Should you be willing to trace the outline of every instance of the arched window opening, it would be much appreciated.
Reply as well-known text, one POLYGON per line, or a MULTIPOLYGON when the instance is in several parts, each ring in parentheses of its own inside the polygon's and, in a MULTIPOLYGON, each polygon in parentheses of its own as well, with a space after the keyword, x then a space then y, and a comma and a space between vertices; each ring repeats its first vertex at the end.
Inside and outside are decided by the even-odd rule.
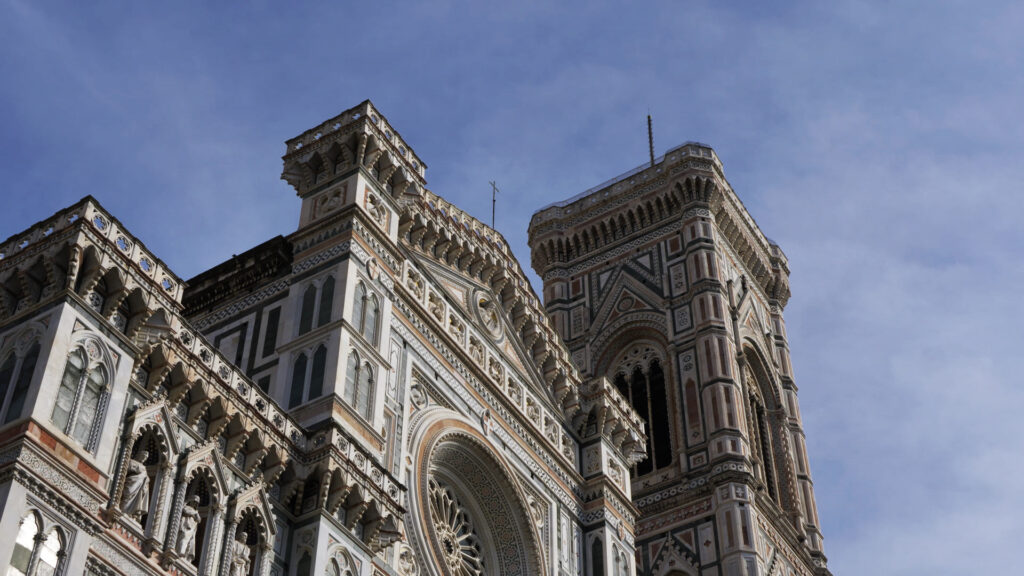
POLYGON ((42 543, 39 550, 38 561, 35 570, 35 576, 51 576, 56 573, 61 559, 63 555, 63 539, 59 529, 53 528, 42 543))
POLYGON ((613 380, 614 384, 620 393, 625 397, 644 422, 647 439, 647 459, 637 464, 631 472, 634 477, 644 475, 671 465, 674 459, 671 436, 671 412, 664 372, 658 358, 652 357, 652 350, 639 347, 630 353, 620 366, 613 380))
POLYGON ((759 447, 766 485, 767 490, 771 498, 778 502, 779 498, 776 484, 770 433, 763 404, 758 404, 755 411, 757 432, 760 437, 759 447))
POLYGON ((58 428, 88 450, 93 449, 107 394, 108 376, 106 368, 100 363, 89 366, 89 357, 83 347, 79 346, 70 353, 51 416, 51 422, 58 428))
POLYGON ((88 372, 80 389, 77 413, 74 419, 74 424, 71 430, 71 436, 83 446, 90 444, 90 439, 99 409, 101 397, 107 381, 106 369, 102 366, 96 366, 88 372))
POLYGON ((357 390, 355 407, 357 411, 365 420, 370 420, 372 413, 372 398, 374 387, 374 376, 372 367, 368 364, 363 366, 360 375, 360 384, 357 390))
POLYGON ((15 370, 18 359, 16 355, 12 352, 7 355, 7 357, 0 366, 0 407, 6 398, 11 382, 14 378, 15 370))
POLYGON ((376 344, 380 311, 380 300, 377 295, 369 293, 361 281, 356 287, 353 311, 352 324, 358 332, 372 344, 376 344))
POLYGON ((595 538, 591 546, 591 560, 593 569, 592 573, 596 575, 601 574, 601 575, 605 574, 604 567, 604 561, 603 544, 600 539, 595 538))
POLYGON ((0 407, 3 411, 3 424, 9 423, 21 417, 25 401, 32 383, 32 379, 40 352, 40 344, 36 341, 20 359, 16 353, 11 353, 0 367, 0 407))
POLYGON ((358 353, 353 351, 349 357, 346 373, 346 386, 344 396, 345 401, 360 415, 367 420, 371 420, 375 380, 372 366, 368 363, 361 363, 358 353))
POLYGON ((616 549, 616 576, 629 576, 629 561, 625 552, 620 549, 616 549))
POLYGON ((356 330, 362 333, 363 322, 365 307, 365 303, 367 295, 364 285, 361 282, 356 285, 353 307, 352 323, 356 330))
POLYGON ((769 384, 764 381, 765 375, 759 370, 762 366, 759 360, 750 350, 745 350, 748 359, 745 377, 748 401, 747 408, 747 422, 749 430, 752 456, 755 461, 755 473, 764 483, 768 496, 778 503, 780 500, 773 444, 773 429, 770 408, 767 403, 771 401, 769 384))
POLYGON ((630 381, 631 385, 631 404, 643 420, 647 434, 646 444, 648 457, 636 465, 635 472, 638 477, 654 471, 654 464, 653 437, 650 414, 650 398, 647 379, 638 365, 633 371, 630 381))
POLYGON ((321 289, 319 307, 318 313, 317 326, 323 326, 331 321, 335 283, 333 276, 329 276, 322 284, 321 289))
POLYGON ((649 371, 649 381, 651 401, 651 434, 654 438, 653 445, 654 451, 652 455, 656 468, 661 469, 671 464, 672 460, 671 434, 669 420, 669 406, 665 383, 664 375, 659 362, 655 359, 651 364, 649 371))
POLYGON ((346 378, 344 396, 345 401, 351 406, 355 406, 356 391, 359 383, 360 361, 359 354, 353 351, 349 356, 346 371, 346 378))
POLYGON ((323 390, 326 367, 327 353, 327 348, 321 344, 314 354, 309 388, 308 401, 319 397, 323 395, 323 390))
POLYGON ((307 363, 307 356, 303 353, 297 357, 294 363, 293 368, 291 385, 289 397, 289 408, 292 408, 302 403, 305 382, 307 363))
POLYGON ((317 295, 316 286, 310 285, 306 289, 303 295, 301 307, 299 327, 299 335, 304 334, 310 331, 313 326, 314 312, 317 295))
POLYGON ((379 300, 376 295, 372 295, 366 302, 366 312, 362 332, 365 338, 372 344, 376 344, 377 330, 377 326, 379 314, 379 300))
POLYGON ((15 542, 14 551, 11 558, 7 576, 26 576, 29 571, 29 564, 35 549, 36 541, 36 535, 41 532, 40 522, 34 513, 28 513, 21 521, 15 542))
POLYGON ((29 513, 22 520, 16 537, 14 550, 7 572, 7 576, 51 576, 57 573, 62 567, 62 563, 65 556, 65 539, 60 529, 56 527, 51 527, 47 533, 43 533, 44 527, 35 511, 29 513))
POLYGON ((748 412, 751 446, 754 451, 756 462, 757 474, 764 483, 769 496, 777 502, 779 501, 774 466, 771 433, 764 404, 757 383, 753 377, 748 376, 747 380, 748 388, 748 412))

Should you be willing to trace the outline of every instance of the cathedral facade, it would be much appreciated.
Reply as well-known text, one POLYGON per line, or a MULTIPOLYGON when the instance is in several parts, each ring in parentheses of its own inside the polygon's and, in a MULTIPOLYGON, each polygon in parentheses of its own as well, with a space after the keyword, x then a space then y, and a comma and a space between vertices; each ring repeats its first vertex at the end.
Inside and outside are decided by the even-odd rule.
POLYGON ((302 202, 298 227, 185 281, 90 196, 0 243, 0 534, 0 556, 9 575, 349 576, 674 575, 827 575, 782 315, 789 294, 787 259, 761 232, 728 184, 713 150, 687 143, 646 166, 535 214, 530 224, 531 264, 544 281, 541 301, 501 235, 426 188, 426 165, 369 100, 287 141, 282 174, 302 202))

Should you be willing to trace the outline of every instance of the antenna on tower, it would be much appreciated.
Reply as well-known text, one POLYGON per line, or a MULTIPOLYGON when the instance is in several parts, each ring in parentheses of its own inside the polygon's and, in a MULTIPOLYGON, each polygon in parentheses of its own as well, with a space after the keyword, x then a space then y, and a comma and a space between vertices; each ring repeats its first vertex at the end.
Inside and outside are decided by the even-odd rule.
POLYGON ((653 142, 653 138, 652 119, 650 113, 647 116, 647 123, 649 146, 650 166, 654 168, 655 162, 654 149, 653 142))
POLYGON ((495 230, 495 214, 496 200, 496 196, 499 191, 495 181, 489 181, 492 188, 492 221, 491 228, 495 230))

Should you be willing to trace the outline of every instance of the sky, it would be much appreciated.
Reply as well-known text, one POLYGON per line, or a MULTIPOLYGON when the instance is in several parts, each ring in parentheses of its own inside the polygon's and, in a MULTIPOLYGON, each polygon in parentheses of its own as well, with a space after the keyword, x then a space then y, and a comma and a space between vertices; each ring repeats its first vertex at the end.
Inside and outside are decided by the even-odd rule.
POLYGON ((789 255, 793 296, 785 312, 827 554, 833 574, 949 575, 1012 573, 1024 524, 1024 436, 1018 423, 1024 398, 1021 343, 1024 150, 1024 4, 1009 2, 462 2, 115 2, 61 3, 0 0, 0 239, 10 235, 91 194, 184 279, 297 225, 299 200, 279 177, 285 140, 370 97, 427 165, 428 187, 486 222, 490 219, 490 180, 499 183, 498 226, 527 269, 526 227, 533 211, 633 168, 647 159, 646 114, 653 115, 656 154, 690 139, 714 146, 731 184, 760 226, 789 255))

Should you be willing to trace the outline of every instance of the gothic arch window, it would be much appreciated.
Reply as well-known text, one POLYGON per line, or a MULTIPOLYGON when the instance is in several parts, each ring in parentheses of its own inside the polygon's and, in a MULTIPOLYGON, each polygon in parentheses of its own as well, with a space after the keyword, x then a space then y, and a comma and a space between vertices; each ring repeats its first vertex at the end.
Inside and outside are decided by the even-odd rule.
POLYGON ((101 352, 97 343, 89 341, 84 344, 76 345, 69 354, 63 375, 51 415, 51 423, 89 451, 93 450, 106 402, 109 388, 109 370, 99 359, 101 352))
POLYGON ((630 403, 646 424, 648 458, 636 465, 633 469, 634 476, 641 476, 656 470, 671 466, 673 459, 669 403, 664 371, 661 366, 661 362, 650 347, 639 346, 629 352, 619 365, 614 381, 617 388, 630 403))
POLYGON ((756 461, 755 466, 756 473, 764 483, 768 494, 775 502, 780 502, 773 444, 773 427, 770 419, 771 409, 766 401, 764 387, 771 385, 760 381, 765 377, 758 373, 761 366, 754 355, 747 350, 746 355, 748 359, 746 375, 747 394, 748 398, 747 414, 751 448, 756 461))
POLYGON ((629 562, 628 557, 624 551, 616 547, 615 552, 615 560, 616 564, 615 571, 616 576, 629 576, 629 562))
POLYGON ((604 567, 604 556, 603 543, 599 538, 595 538, 591 545, 592 574, 605 574, 604 567))
POLYGON ((291 385, 289 391, 288 407, 291 408, 318 398, 323 395, 325 377, 326 373, 327 351, 326 345, 320 344, 311 355, 307 352, 303 352, 298 355, 293 363, 291 385))
POLYGON ((317 326, 323 326, 331 321, 335 283, 334 276, 328 276, 324 281, 320 289, 320 294, 319 307, 317 321, 317 326))
POLYGON ((366 340, 375 345, 377 336, 380 311, 380 300, 377 295, 368 292, 363 283, 359 282, 356 287, 355 298, 353 305, 353 326, 366 340))
POLYGON ((7 424, 21 417, 25 401, 32 382, 32 378, 40 352, 40 346, 37 340, 22 355, 13 349, 0 364, 0 414, 3 418, 2 423, 7 424))
POLYGON ((335 556, 331 558, 326 573, 329 576, 353 576, 353 563, 347 553, 343 551, 335 552, 335 556))
POLYGON ((39 548, 38 559, 37 563, 35 567, 34 575, 39 576, 52 576, 57 573, 59 567, 64 556, 64 540, 63 535, 58 528, 53 528, 46 536, 39 548))
POLYGON ((368 363, 361 363, 358 352, 354 351, 349 356, 346 373, 346 381, 344 399, 355 411, 368 421, 372 418, 375 381, 373 367, 368 363))
POLYGON ((305 290, 303 294, 301 306, 299 326, 299 335, 304 334, 310 331, 313 326, 314 311, 317 298, 317 290, 314 285, 310 285, 305 290))
POLYGON ((372 344, 376 344, 379 310, 379 298, 374 293, 366 300, 365 305, 366 313, 364 319, 364 325, 362 331, 365 338, 372 344))
POLYGON ((300 353, 293 364, 292 378, 288 406, 292 408, 302 403, 308 360, 305 353, 300 353))
POLYGON ((323 394, 324 380, 326 370, 327 350, 326 346, 320 345, 314 353, 311 371, 308 399, 318 398, 323 394))
POLYGON ((63 560, 66 555, 65 546, 65 538, 62 531, 56 527, 51 527, 48 531, 44 531, 44 525, 36 511, 31 511, 22 518, 15 540, 15 545, 6 576, 53 576, 63 570, 63 560))

